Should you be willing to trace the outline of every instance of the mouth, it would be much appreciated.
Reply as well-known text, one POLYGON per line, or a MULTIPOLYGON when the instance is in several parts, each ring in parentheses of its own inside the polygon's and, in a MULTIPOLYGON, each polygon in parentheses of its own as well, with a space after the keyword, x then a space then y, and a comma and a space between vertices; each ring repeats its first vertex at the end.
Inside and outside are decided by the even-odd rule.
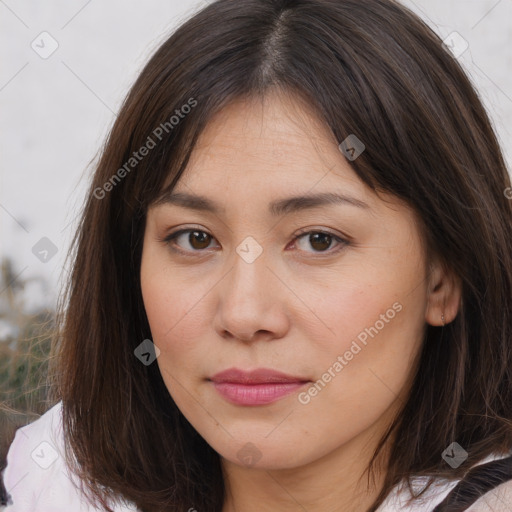
POLYGON ((212 383, 216 390, 223 398, 232 403, 238 405, 253 406, 269 404, 274 402, 294 392, 312 381, 302 377, 294 376, 270 369, 263 368, 250 371, 246 371, 234 368, 232 368, 216 374, 207 380, 212 383))

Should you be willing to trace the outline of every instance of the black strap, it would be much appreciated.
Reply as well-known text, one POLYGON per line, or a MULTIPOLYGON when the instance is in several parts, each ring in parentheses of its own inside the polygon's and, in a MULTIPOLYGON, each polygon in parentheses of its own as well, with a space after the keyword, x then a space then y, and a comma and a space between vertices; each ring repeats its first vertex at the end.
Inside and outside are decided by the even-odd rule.
POLYGON ((507 481, 512 480, 512 454, 511 456, 476 466, 470 469, 464 477, 451 491, 442 502, 435 507, 432 512, 461 512, 466 510, 481 497, 489 491, 507 481))

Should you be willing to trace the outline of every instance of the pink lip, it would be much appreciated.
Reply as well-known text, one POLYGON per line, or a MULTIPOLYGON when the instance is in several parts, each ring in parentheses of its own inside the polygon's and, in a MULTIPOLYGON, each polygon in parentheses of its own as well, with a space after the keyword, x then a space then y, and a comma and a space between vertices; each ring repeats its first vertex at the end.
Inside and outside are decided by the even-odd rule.
POLYGON ((233 403, 239 405, 262 405, 271 403, 295 391, 306 383, 311 381, 303 378, 289 375, 280 372, 264 368, 251 371, 245 371, 234 368, 232 368, 216 374, 209 380, 213 382, 215 388, 224 398, 233 403))

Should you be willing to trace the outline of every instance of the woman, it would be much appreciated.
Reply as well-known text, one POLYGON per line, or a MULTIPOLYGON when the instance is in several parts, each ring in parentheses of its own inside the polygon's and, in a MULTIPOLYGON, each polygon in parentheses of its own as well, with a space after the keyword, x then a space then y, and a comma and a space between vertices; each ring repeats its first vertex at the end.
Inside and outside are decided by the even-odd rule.
POLYGON ((95 172, 74 246, 74 268, 62 308, 62 327, 56 347, 55 406, 34 423, 17 431, 4 476, 13 510, 185 510, 229 512, 321 510, 362 511, 500 510, 512 508, 512 202, 506 197, 511 182, 489 119, 462 69, 433 32, 406 8, 390 0, 217 0, 186 22, 161 46, 143 70, 122 107, 95 172))

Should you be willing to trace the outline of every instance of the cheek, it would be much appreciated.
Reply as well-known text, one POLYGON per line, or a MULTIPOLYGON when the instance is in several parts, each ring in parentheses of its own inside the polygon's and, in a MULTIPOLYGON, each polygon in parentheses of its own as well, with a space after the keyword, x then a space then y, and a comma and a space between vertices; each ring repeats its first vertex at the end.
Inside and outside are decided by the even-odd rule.
POLYGON ((177 343, 181 345, 188 346, 192 338, 198 333, 201 323, 201 318, 205 319, 201 307, 201 294, 193 293, 178 286, 174 282, 154 276, 142 285, 142 291, 145 308, 154 342, 158 344, 162 350, 167 350, 177 343))
POLYGON ((408 378, 416 355, 423 339, 425 322, 426 294, 425 287, 417 284, 421 277, 416 266, 399 265, 381 261, 381 265, 365 268, 363 272, 352 272, 350 276, 329 281, 329 286, 319 290, 313 297, 309 291, 310 303, 315 305, 315 321, 309 324, 307 338, 315 341, 315 350, 308 359, 309 366, 320 380, 318 393, 331 403, 358 408, 360 404, 383 400, 386 394, 400 393, 408 378))
POLYGON ((148 251, 143 256, 141 267, 141 286, 144 305, 150 328, 153 343, 160 349, 160 355, 157 361, 165 378, 164 372, 183 373, 190 367, 198 371, 197 362, 201 360, 199 341, 204 335, 205 330, 211 323, 205 310, 208 306, 208 300, 207 291, 192 280, 176 278, 176 272, 159 262, 148 251))
POLYGON ((363 342, 370 336, 366 330, 376 324, 379 332, 389 330, 390 323, 395 323, 400 314, 396 309, 401 309, 400 305, 392 306, 397 302, 402 302, 400 283, 388 277, 384 278, 382 266, 376 269, 351 267, 349 270, 338 273, 323 281, 329 284, 310 286, 305 279, 301 287, 295 287, 296 295, 307 298, 307 304, 311 305, 309 313, 300 320, 302 327, 308 331, 306 338, 315 341, 316 346, 324 353, 331 354, 334 350, 338 354, 342 354, 350 348, 352 341, 358 338, 363 342))
POLYGON ((189 292, 194 288, 177 279, 178 274, 167 264, 161 250, 149 241, 145 238, 141 262, 141 288, 144 305, 153 337, 157 340, 163 341, 167 334, 172 332, 182 319, 186 316, 187 310, 191 309, 193 298, 189 292))

